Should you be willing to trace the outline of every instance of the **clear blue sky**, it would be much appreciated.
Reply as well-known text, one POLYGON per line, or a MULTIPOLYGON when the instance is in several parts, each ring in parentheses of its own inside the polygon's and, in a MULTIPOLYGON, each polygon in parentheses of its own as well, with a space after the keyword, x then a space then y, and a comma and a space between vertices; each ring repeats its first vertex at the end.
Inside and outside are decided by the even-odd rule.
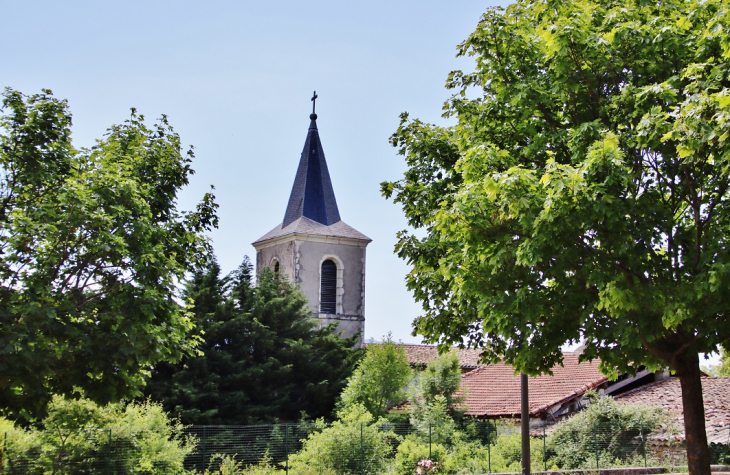
POLYGON ((412 321, 420 309, 403 283, 408 266, 392 254, 396 232, 407 227, 399 207, 380 197, 379 182, 398 179, 405 165, 388 142, 404 111, 429 122, 444 123, 440 111, 449 94, 443 83, 452 69, 470 69, 470 60, 455 58, 456 46, 472 32, 485 8, 501 3, 496 0, 342 2, 338 1, 295 1, 265 2, 235 1, 67 1, 1 0, 3 56, 0 62, 0 85, 30 94, 49 87, 57 97, 68 99, 74 118, 74 141, 77 146, 90 146, 111 124, 123 122, 133 106, 151 120, 165 113, 185 144, 196 146, 195 175, 180 199, 180 207, 190 210, 211 184, 215 186, 221 227, 210 235, 220 263, 226 272, 235 269, 245 254, 256 257, 251 243, 281 222, 308 127, 312 91, 317 89, 318 124, 342 219, 374 240, 368 248, 366 295, 366 338, 379 338, 391 330, 396 340, 419 342, 410 335, 412 321))
POLYGON ((100 1, 0 0, 3 19, 0 35, 4 46, 0 67, 0 87, 11 87, 29 95, 45 87, 69 101, 74 117, 74 139, 77 146, 91 146, 111 124, 123 122, 133 106, 152 120, 165 113, 185 144, 196 146, 195 175, 180 199, 180 207, 190 210, 212 183, 219 204, 220 227, 210 235, 223 271, 233 270, 246 254, 256 259, 251 243, 281 222, 308 127, 312 90, 317 90, 318 125, 342 219, 374 240, 368 247, 366 294, 366 337, 379 339, 391 330, 396 340, 420 342, 410 334, 412 320, 421 310, 403 284, 408 267, 393 254, 396 232, 407 227, 400 208, 380 197, 379 182, 400 178, 406 166, 387 141, 398 125, 400 113, 405 111, 425 121, 442 124, 441 107, 450 94, 443 86, 450 70, 472 68, 469 58, 455 59, 456 47, 475 27, 482 13, 491 6, 507 6, 506 0, 405 1, 282 1, 278 2, 224 1, 100 1))

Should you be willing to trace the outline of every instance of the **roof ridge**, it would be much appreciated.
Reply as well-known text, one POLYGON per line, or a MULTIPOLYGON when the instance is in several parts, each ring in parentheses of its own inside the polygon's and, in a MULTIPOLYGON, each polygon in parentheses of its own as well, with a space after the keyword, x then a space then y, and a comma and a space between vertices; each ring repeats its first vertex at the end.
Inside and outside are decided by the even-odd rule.
POLYGON ((542 406, 537 408, 533 411, 531 411, 531 415, 534 411, 536 413, 546 409, 552 406, 559 404, 587 391, 593 389, 607 381, 608 379, 604 374, 602 378, 575 390, 570 394, 561 398, 555 400, 542 406))
POLYGON ((285 227, 280 224, 275 227, 263 236, 253 242, 254 246, 260 243, 285 236, 306 235, 315 235, 338 238, 346 238, 369 243, 371 239, 341 220, 329 226, 319 223, 304 216, 302 216, 285 227))
POLYGON ((667 384, 673 380, 673 376, 663 380, 653 382, 633 389, 624 393, 613 396, 616 399, 620 399, 628 396, 640 391, 660 386, 660 385, 667 384))

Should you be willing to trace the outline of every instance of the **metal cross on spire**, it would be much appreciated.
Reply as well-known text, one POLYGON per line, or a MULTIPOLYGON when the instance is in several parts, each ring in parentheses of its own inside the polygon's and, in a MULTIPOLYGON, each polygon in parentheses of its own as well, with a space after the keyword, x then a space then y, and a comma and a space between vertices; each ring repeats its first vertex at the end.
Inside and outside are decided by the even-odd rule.
POLYGON ((313 98, 312 96, 311 100, 313 103, 313 109, 312 114, 316 114, 315 113, 316 100, 318 97, 315 90, 313 93, 313 98))

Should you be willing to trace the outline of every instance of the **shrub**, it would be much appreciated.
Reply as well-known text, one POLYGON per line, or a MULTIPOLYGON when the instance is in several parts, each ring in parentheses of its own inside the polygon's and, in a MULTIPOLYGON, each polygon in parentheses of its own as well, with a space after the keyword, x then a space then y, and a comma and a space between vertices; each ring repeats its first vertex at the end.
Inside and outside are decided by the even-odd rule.
POLYGON ((318 420, 318 431, 311 434, 304 440, 302 450, 289 458, 293 473, 301 473, 316 468, 318 473, 328 470, 338 473, 360 472, 362 466, 364 473, 383 473, 388 457, 393 451, 391 441, 398 438, 393 432, 374 422, 373 417, 363 405, 355 404, 348 407, 339 414, 340 419, 329 426, 318 420))
POLYGON ((490 469, 490 449, 485 445, 473 440, 469 440, 463 432, 456 432, 451 449, 440 466, 439 473, 448 474, 476 474, 489 473, 490 469))
POLYGON ((395 456, 395 461, 394 470, 397 475, 412 475, 416 473, 417 464, 424 459, 429 459, 441 466, 444 464, 449 454, 448 450, 444 445, 432 442, 430 448, 427 440, 422 439, 415 434, 407 435, 399 446, 395 456))
POLYGON ((115 472, 140 474, 177 473, 183 472, 183 462, 185 457, 195 449, 195 438, 181 436, 183 427, 178 423, 169 419, 159 404, 150 403, 114 404, 99 406, 87 399, 68 400, 55 396, 49 406, 48 415, 43 421, 44 429, 21 429, 0 418, 0 428, 8 434, 2 461, 7 473, 41 474, 50 473, 83 474, 109 470, 115 472))
MULTIPOLYGON (((491 472, 521 472, 521 433, 516 427, 502 426, 499 431, 500 433, 491 447, 491 472)), ((543 439, 531 436, 530 443, 530 453, 531 465, 537 470, 542 470, 545 465, 543 457, 543 439)), ((556 468, 553 461, 548 460, 547 469, 556 468)))
POLYGON ((641 439, 657 429, 667 421, 659 407, 647 407, 622 404, 609 397, 599 399, 593 394, 591 403, 586 409, 559 423, 548 437, 548 445, 557 465, 562 469, 596 468, 597 462, 600 467, 636 465, 641 457, 643 466, 642 443, 641 439))

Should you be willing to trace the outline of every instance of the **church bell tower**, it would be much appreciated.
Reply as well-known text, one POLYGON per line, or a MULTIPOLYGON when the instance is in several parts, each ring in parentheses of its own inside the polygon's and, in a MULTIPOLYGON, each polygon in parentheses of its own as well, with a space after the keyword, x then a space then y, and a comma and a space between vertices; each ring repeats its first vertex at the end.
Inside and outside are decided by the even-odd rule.
POLYGON ((259 274, 266 268, 281 274, 297 285, 307 298, 314 316, 321 321, 322 326, 335 322, 345 338, 360 333, 357 347, 362 347, 364 339, 365 268, 366 248, 371 239, 341 221, 316 122, 315 103, 316 93, 312 97, 313 107, 307 135, 287 207, 282 223, 253 243, 257 252, 256 265, 259 274))

